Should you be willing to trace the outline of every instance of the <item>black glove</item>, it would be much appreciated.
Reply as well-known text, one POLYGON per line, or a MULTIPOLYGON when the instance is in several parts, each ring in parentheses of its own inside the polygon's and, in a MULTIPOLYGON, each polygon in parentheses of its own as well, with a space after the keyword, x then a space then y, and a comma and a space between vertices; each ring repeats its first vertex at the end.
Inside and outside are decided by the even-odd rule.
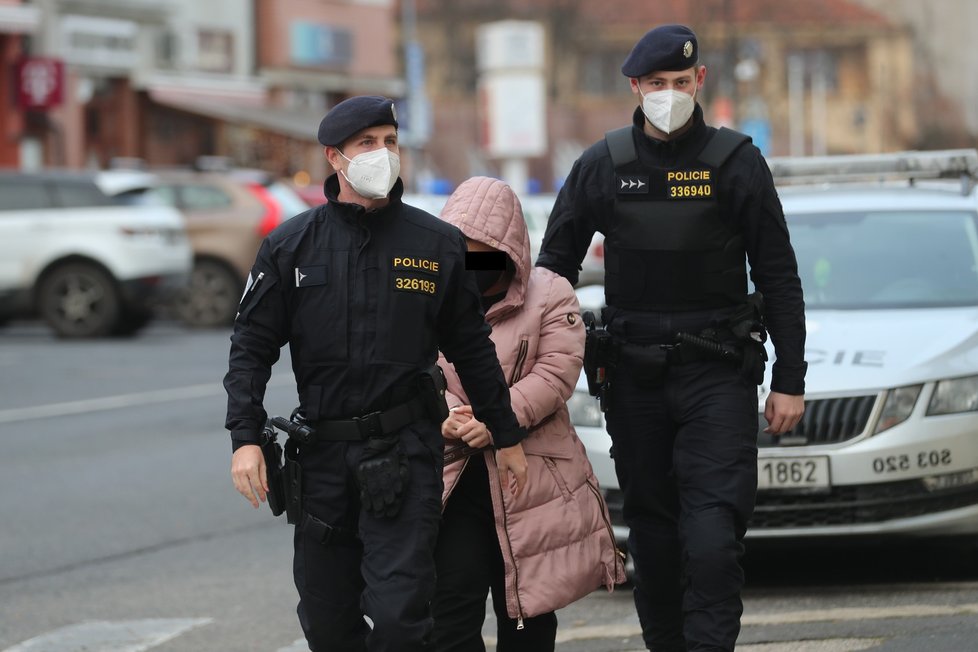
POLYGON ((362 452, 357 471, 362 506, 369 513, 377 517, 393 517, 399 512, 409 481, 408 461, 397 435, 389 435, 385 437, 373 437, 369 438, 362 452))

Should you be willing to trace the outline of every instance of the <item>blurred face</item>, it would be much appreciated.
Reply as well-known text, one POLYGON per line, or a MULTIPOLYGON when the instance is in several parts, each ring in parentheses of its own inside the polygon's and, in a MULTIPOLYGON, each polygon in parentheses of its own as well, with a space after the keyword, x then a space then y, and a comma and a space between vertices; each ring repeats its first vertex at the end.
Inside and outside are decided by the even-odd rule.
MULTIPOLYGON (((501 293, 508 287, 511 277, 505 270, 505 258, 500 256, 489 259, 499 263, 497 270, 494 265, 480 265, 470 271, 475 277, 477 286, 483 295, 489 295, 501 293)), ((500 250, 494 248, 482 242, 466 238, 467 251, 471 253, 486 253, 501 254, 500 250)), ((481 263, 488 262, 482 259, 481 263)))

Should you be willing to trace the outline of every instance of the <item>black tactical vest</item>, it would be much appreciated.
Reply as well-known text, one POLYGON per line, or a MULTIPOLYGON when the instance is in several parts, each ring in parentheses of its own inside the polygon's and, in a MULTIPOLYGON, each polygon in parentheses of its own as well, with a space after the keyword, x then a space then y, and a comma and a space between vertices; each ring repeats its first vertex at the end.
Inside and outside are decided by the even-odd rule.
POLYGON ((638 161, 630 126, 608 132, 605 137, 615 166, 614 213, 605 230, 605 291, 608 305, 635 310, 688 310, 720 307, 743 303, 747 290, 746 254, 743 236, 730 230, 720 219, 717 194, 719 170, 728 157, 750 137, 723 127, 717 131, 694 161, 679 168, 651 168, 638 161))

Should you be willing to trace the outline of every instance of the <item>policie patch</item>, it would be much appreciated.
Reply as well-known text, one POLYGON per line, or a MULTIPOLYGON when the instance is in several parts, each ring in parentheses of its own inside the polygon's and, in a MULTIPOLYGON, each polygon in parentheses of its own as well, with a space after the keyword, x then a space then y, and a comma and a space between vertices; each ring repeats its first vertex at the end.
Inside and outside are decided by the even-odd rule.
POLYGON ((701 169, 673 170, 666 172, 665 178, 666 186, 666 194, 669 199, 701 199, 710 198, 714 195, 713 174, 711 168, 701 169))
POLYGON ((616 192, 619 194, 646 194, 650 192, 649 175, 620 175, 616 177, 616 192))
POLYGON ((395 275, 393 279, 393 288, 395 291, 414 292, 430 296, 436 294, 437 289, 437 285, 436 281, 430 279, 399 275, 395 275))
POLYGON ((440 265, 439 261, 421 256, 406 256, 394 256, 391 260, 391 269, 395 271, 403 271, 418 272, 437 275, 439 273, 440 265))
POLYGON ((391 266, 393 282, 393 290, 397 291, 418 293, 429 296, 435 295, 437 290, 437 281, 430 278, 419 277, 418 274, 438 276, 440 272, 440 262, 424 255, 399 255, 391 257, 391 266))

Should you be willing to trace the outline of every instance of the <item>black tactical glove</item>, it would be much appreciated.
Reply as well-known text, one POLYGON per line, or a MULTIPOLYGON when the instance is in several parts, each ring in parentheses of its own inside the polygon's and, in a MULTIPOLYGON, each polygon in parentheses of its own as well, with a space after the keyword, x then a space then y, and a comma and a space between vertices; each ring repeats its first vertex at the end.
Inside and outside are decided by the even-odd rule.
POLYGON ((409 481, 408 460, 397 435, 389 435, 384 437, 373 437, 369 438, 362 452, 357 471, 362 507, 369 513, 377 517, 393 517, 399 512, 409 481))

